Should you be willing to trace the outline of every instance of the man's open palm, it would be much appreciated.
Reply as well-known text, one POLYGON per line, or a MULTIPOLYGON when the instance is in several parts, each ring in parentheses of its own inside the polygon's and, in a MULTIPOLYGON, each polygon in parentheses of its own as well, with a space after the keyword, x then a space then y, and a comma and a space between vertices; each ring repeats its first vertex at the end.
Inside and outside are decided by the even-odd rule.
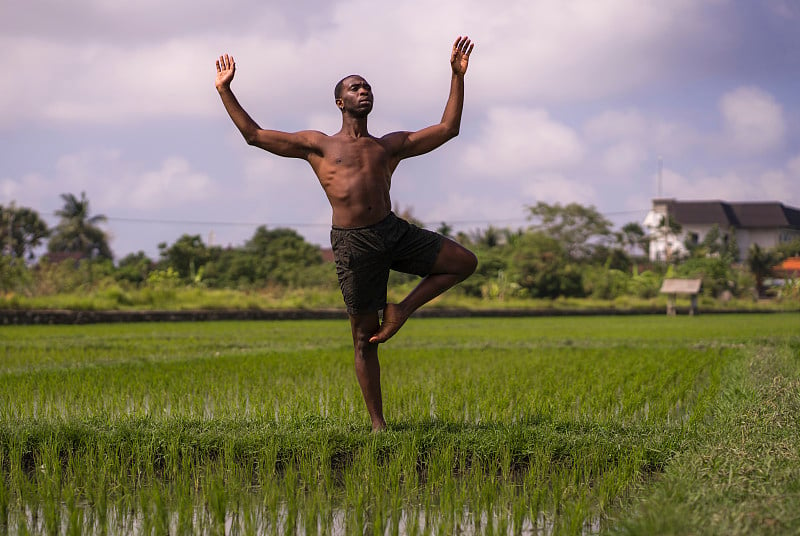
POLYGON ((233 57, 226 54, 219 58, 216 62, 217 75, 216 76, 215 84, 218 89, 224 87, 229 86, 235 75, 235 62, 233 57))
POLYGON ((469 56, 474 46, 468 37, 459 36, 454 43, 450 62, 454 74, 465 74, 468 66, 469 56))

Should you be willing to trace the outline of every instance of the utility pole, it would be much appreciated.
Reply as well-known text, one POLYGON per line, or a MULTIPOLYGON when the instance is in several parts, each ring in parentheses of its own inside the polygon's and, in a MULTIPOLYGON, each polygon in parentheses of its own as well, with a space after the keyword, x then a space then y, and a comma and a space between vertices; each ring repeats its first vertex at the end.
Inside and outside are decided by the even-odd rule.
POLYGON ((663 182, 663 160, 660 155, 658 158, 658 164, 657 187, 657 199, 661 199, 663 194, 662 190, 663 182))

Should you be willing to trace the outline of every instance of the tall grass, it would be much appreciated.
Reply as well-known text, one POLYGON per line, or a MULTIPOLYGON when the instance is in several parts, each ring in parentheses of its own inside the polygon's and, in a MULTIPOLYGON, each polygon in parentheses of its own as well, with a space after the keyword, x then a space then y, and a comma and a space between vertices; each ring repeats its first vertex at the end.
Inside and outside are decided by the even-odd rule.
POLYGON ((390 430, 372 435, 354 375, 346 321, 238 322, 29 327, 7 327, 0 330, 0 527, 16 533, 173 533, 410 534, 543 532, 569 535, 597 530, 632 490, 662 470, 711 415, 724 372, 755 346, 768 347, 796 337, 797 315, 746 316, 412 320, 397 338, 381 347, 384 399, 390 430))
MULTIPOLYGON (((81 311, 132 310, 211 310, 338 309, 345 311, 340 292, 336 284, 302 288, 270 287, 258 289, 218 289, 187 285, 160 285, 135 288, 113 282, 106 282, 65 292, 36 294, 0 293, 0 310, 56 309, 81 311)), ((612 299, 588 298, 571 298, 541 299, 525 297, 474 297, 456 289, 436 298, 427 308, 466 308, 476 310, 497 309, 574 310, 651 311, 655 308, 666 310, 667 295, 644 298, 633 295, 623 295, 612 299)), ((755 300, 751 298, 736 298, 726 301, 707 296, 699 296, 700 311, 800 311, 800 301, 791 297, 769 300, 755 300)), ((391 284, 388 290, 389 301, 398 301, 407 295, 417 282, 413 281, 391 284)), ((689 297, 679 297, 676 304, 680 310, 688 310, 690 303, 689 297)))

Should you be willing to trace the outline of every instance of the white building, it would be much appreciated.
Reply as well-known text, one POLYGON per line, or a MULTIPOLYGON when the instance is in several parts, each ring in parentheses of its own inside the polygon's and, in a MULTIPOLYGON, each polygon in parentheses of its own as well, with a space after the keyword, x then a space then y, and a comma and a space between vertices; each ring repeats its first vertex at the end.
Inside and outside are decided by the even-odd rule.
POLYGON ((731 236, 735 236, 740 259, 745 259, 752 244, 757 244, 762 248, 773 248, 783 243, 800 238, 800 209, 786 206, 778 202, 740 202, 732 203, 721 201, 680 201, 673 199, 654 199, 652 208, 642 224, 651 238, 648 258, 653 261, 666 260, 688 254, 684 242, 700 243, 715 224, 719 229, 723 241, 727 242, 731 236), (672 232, 668 224, 670 220, 678 224, 680 232, 672 232))

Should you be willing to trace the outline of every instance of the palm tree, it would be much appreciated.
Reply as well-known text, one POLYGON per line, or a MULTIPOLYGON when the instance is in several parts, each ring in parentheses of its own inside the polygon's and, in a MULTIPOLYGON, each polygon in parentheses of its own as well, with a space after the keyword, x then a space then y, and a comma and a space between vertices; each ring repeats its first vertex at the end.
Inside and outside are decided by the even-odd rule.
POLYGON ((755 242, 749 248, 747 260, 747 264, 756 281, 756 290, 758 297, 765 296, 765 290, 764 280, 771 275, 773 267, 780 262, 780 258, 777 252, 773 250, 765 250, 761 248, 755 242))
POLYGON ((12 202, 10 206, 4 207, 0 204, 0 246, 4 253, 16 258, 32 260, 34 256, 34 249, 40 245, 43 239, 50 235, 50 230, 35 210, 25 207, 18 207, 12 202))
POLYGON ((490 249, 501 245, 502 239, 502 235, 501 230, 491 225, 484 230, 477 229, 472 234, 470 242, 480 247, 484 247, 490 249))
POLYGON ((79 199, 72 194, 61 194, 65 207, 55 213, 62 218, 48 244, 48 250, 53 253, 58 252, 78 253, 85 258, 101 258, 112 259, 112 253, 108 244, 108 238, 105 232, 96 225, 107 221, 106 216, 102 215, 89 216, 89 202, 84 191, 79 199))
POLYGON ((637 255, 637 248, 641 250, 645 257, 647 256, 649 247, 649 238, 640 224, 635 222, 631 222, 624 225, 616 235, 617 242, 632 255, 637 255))

